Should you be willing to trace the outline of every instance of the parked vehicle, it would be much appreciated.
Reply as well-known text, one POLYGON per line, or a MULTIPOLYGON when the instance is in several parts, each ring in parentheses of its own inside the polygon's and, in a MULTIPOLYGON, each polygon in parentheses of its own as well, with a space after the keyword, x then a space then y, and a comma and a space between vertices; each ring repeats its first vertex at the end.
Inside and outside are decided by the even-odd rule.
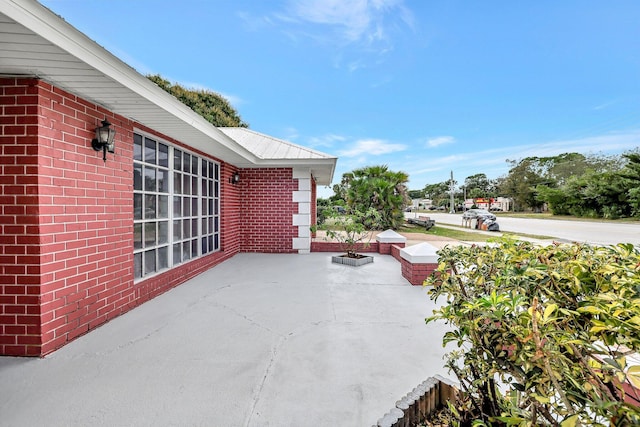
POLYGON ((466 220, 476 219, 479 217, 483 217, 484 220, 488 219, 494 221, 496 220, 496 216, 488 211, 483 209, 469 209, 463 213, 462 218, 466 220))
POLYGON ((471 221, 475 219, 475 228, 478 229, 490 231, 499 231, 499 226, 496 220, 496 216, 488 211, 483 209, 470 209, 463 213, 463 221, 467 221, 471 223, 471 221))

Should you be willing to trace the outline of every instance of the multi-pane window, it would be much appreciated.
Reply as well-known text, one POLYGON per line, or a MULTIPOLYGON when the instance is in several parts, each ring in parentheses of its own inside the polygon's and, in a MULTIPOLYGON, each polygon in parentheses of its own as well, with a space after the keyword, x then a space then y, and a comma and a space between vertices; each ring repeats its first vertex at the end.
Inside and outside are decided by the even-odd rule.
POLYGON ((168 268, 205 254, 219 250, 219 164, 199 157, 146 136, 134 134, 134 254, 135 278, 140 278, 168 268))

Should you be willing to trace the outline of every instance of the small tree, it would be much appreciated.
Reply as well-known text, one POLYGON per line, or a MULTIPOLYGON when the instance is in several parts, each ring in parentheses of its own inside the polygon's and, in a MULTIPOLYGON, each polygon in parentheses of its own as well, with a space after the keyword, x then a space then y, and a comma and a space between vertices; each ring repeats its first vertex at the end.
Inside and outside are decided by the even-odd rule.
POLYGON ((323 211, 324 222, 321 225, 312 227, 312 231, 325 230, 327 239, 339 242, 341 250, 345 252, 349 258, 355 258, 359 257, 357 252, 360 246, 368 246, 373 234, 371 224, 376 224, 380 217, 378 212, 374 209, 370 209, 365 212, 356 211, 350 214, 340 214, 334 209, 328 208, 323 211))

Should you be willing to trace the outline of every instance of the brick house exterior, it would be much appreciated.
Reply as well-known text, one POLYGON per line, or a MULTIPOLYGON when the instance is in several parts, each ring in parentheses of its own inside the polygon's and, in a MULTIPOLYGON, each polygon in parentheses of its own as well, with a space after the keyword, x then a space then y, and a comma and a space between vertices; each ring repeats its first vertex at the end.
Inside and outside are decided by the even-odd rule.
POLYGON ((310 251, 309 225, 314 223, 316 184, 330 184, 337 158, 247 130, 215 128, 34 0, 3 0, 0 4, 0 45, 15 47, 0 53, 0 220, 0 355, 44 356, 103 323, 241 252, 305 253, 310 251), (90 146, 97 126, 106 118, 116 131, 116 149, 106 160, 90 146), (255 148, 268 143, 271 148, 285 147, 289 156, 266 153, 255 148), (76 84, 77 76, 64 77, 81 70, 93 84, 76 84), (23 54, 44 47, 52 55, 23 54), (237 172, 241 178, 237 184, 230 181, 237 172))

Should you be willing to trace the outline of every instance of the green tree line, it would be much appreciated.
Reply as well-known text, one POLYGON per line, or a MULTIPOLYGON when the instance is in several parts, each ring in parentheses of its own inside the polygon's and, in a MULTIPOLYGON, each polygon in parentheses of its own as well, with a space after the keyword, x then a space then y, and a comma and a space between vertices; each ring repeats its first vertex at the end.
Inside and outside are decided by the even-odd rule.
MULTIPOLYGON (((539 211, 545 206, 555 215, 572 215, 581 217, 604 218, 640 217, 640 152, 636 151, 613 156, 597 155, 586 156, 579 153, 566 153, 555 156, 543 157, 529 157, 519 160, 507 160, 510 166, 508 173, 496 179, 489 179, 482 173, 467 177, 462 185, 453 184, 456 188, 454 196, 456 204, 461 203, 466 198, 506 197, 512 199, 514 211, 539 211)), ((428 198, 437 206, 448 205, 450 196, 450 180, 426 185, 422 190, 411 190, 409 193, 412 198, 428 198)))

